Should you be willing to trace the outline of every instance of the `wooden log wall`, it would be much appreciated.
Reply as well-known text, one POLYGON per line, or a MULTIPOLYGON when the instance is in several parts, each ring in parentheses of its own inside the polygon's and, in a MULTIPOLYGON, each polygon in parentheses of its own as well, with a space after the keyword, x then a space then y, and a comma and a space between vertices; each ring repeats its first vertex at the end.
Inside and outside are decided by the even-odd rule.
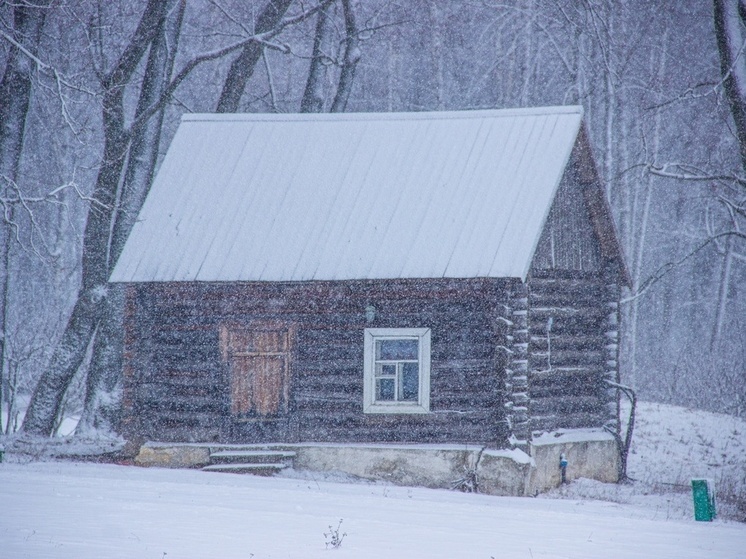
POLYGON ((214 440, 240 442, 296 441, 383 442, 474 442, 505 446, 508 436, 504 359, 497 347, 506 345, 503 322, 510 281, 480 279, 476 280, 411 280, 289 283, 203 284, 148 284, 130 287, 127 326, 125 412, 128 435, 165 440, 194 441, 214 440), (245 326, 256 320, 272 320, 294 325, 295 337, 291 365, 289 414, 275 421, 237 423, 231 419, 228 370, 220 351, 219 332, 221 325, 245 326), (430 414, 375 415, 363 413, 363 331, 367 328, 426 327, 432 329, 430 414), (375 320, 366 321, 365 307, 375 306, 375 320))
POLYGON ((617 376, 616 339, 618 324, 618 308, 618 291, 604 274, 555 271, 534 274, 529 283, 529 386, 531 430, 536 431, 551 431, 562 428, 585 428, 615 425, 616 397, 603 381, 617 376))

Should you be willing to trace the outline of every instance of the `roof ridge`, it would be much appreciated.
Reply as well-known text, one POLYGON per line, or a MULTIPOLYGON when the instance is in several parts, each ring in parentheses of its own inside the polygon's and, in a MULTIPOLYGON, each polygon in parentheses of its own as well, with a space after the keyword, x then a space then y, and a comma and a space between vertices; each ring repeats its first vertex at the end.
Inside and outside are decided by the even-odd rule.
POLYGON ((583 107, 579 105, 553 106, 500 109, 471 109, 447 111, 382 112, 317 113, 184 113, 181 118, 182 122, 211 121, 232 121, 236 122, 259 121, 332 121, 339 120, 344 121, 395 120, 433 120, 452 119, 495 118, 522 116, 540 116, 564 114, 583 115, 583 107))

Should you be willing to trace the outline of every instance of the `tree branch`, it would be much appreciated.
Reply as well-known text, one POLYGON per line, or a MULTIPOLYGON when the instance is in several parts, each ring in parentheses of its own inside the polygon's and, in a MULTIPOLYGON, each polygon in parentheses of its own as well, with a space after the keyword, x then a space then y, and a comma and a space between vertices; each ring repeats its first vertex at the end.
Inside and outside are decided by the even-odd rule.
POLYGON ((63 119, 77 137, 77 135, 73 121, 68 110, 63 91, 63 87, 71 90, 86 93, 94 97, 96 93, 73 83, 67 79, 53 66, 43 61, 6 33, 0 30, 0 38, 3 38, 17 49, 33 62, 40 73, 46 73, 52 77, 56 85, 56 93, 62 106, 63 119))
POLYGON ((285 45, 280 46, 270 41, 288 26, 301 22, 336 0, 325 0, 316 6, 295 16, 285 18, 280 24, 270 31, 253 35, 236 43, 199 55, 184 65, 180 71, 176 74, 157 101, 139 115, 133 122, 130 129, 132 133, 141 127, 153 114, 165 107, 174 92, 196 67, 204 63, 221 58, 251 43, 258 43, 275 48, 279 48, 284 52, 290 52, 289 46, 285 45))
POLYGON ((709 174, 693 172, 691 167, 679 164, 665 164, 661 166, 657 166, 652 163, 644 166, 651 174, 662 177, 690 181, 702 182, 721 181, 734 182, 742 186, 746 186, 746 178, 733 174, 709 174), (674 171, 669 171, 669 169, 674 169, 674 171))
POLYGON ((693 250, 677 261, 667 263, 658 268, 653 274, 644 281, 634 294, 621 300, 620 303, 623 304, 633 301, 641 296, 671 271, 684 263, 703 249, 710 244, 722 238, 726 237, 746 239, 746 234, 739 231, 727 231, 710 237, 704 241, 693 250))
POLYGON ((265 50, 263 48, 262 53, 262 57, 266 72, 267 76, 270 98, 271 107, 274 113, 278 113, 279 111, 277 103, 274 82, 270 64, 265 50))
POLYGON ((131 39, 118 59, 116 64, 109 73, 105 75, 103 81, 104 89, 120 88, 127 83, 153 39, 158 29, 158 23, 164 15, 165 3, 158 0, 149 0, 138 23, 137 27, 131 39))

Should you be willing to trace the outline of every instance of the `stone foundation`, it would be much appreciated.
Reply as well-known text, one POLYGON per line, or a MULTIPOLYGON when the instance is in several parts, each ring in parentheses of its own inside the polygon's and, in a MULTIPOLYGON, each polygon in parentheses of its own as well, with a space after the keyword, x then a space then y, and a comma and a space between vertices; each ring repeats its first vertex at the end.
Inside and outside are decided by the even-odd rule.
POLYGON ((569 480, 584 477, 606 482, 617 482, 619 458, 615 440, 611 435, 599 430, 568 430, 542 435, 530 444, 531 457, 521 450, 495 450, 473 445, 317 444, 235 445, 161 443, 149 442, 143 445, 135 460, 137 464, 144 466, 183 468, 198 468, 210 464, 210 452, 229 449, 263 449, 290 450, 296 453, 293 466, 296 471, 337 472, 369 480, 382 480, 396 485, 451 489, 461 484, 470 484, 476 475, 479 492, 487 494, 520 496, 537 494, 560 484, 559 456, 564 453, 568 461, 567 476, 569 480))
POLYGON ((531 495, 544 492, 560 484, 561 474, 559 467, 560 455, 564 454, 568 462, 566 476, 568 481, 580 478, 587 478, 609 483, 614 483, 618 481, 620 458, 616 441, 610 433, 600 429, 575 429, 546 433, 533 439, 531 446, 532 456, 536 465, 531 474, 528 491, 531 495))
POLYGON ((209 464, 211 448, 208 444, 188 444, 147 442, 140 449, 135 459, 135 463, 142 466, 151 467, 176 468, 200 468, 209 464))

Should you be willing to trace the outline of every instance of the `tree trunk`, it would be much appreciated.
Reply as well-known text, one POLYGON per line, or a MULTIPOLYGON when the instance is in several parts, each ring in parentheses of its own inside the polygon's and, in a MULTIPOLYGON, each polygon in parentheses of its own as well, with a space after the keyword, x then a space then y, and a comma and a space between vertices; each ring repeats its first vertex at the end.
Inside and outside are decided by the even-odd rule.
MULTIPOLYGON (((255 41, 246 45, 232 62, 217 105, 216 112, 221 113, 233 113, 238 111, 240 100, 248 82, 262 54, 263 46, 255 41)), ((294 0, 269 0, 264 9, 257 18, 255 33, 264 33, 270 31, 278 25, 294 0)))
POLYGON ((728 237, 725 242, 724 256, 719 283, 717 303, 710 344, 711 353, 717 347, 720 340, 726 318, 726 310, 730 287, 730 280, 733 257, 733 237, 728 237))
POLYGON ((83 239, 82 274, 82 287, 60 343, 56 346, 49 364, 44 369, 30 402, 21 431, 38 435, 51 436, 63 397, 75 373, 82 363, 103 311, 110 263, 110 239, 121 175, 130 139, 125 127, 124 91, 158 30, 159 23, 165 15, 165 3, 159 0, 149 0, 135 32, 112 70, 103 80, 104 92, 103 105, 104 153, 93 194, 83 239))
POLYGON ((346 40, 344 61, 342 66, 336 95, 331 108, 329 112, 344 112, 351 92, 355 74, 356 67, 361 57, 361 52, 359 46, 359 42, 358 31, 354 13, 351 6, 351 0, 342 0, 342 5, 344 14, 346 34, 346 40))
POLYGON ((101 313, 101 319, 95 333, 91 361, 87 375, 83 413, 74 433, 80 436, 91 436, 96 435, 113 436, 118 432, 121 416, 122 358, 124 349, 123 326, 124 298, 125 285, 117 284, 109 287, 101 313))
MULTIPOLYGON (((11 46, 0 86, 0 197, 4 197, 14 188, 21 156, 26 119, 28 112, 32 88, 32 79, 35 63, 16 46, 11 46)), ((9 257, 13 233, 11 224, 13 211, 11 207, 3 207, 3 215, 0 219, 0 402, 4 401, 2 391, 5 367, 9 284, 9 257)), ((44 23, 50 0, 40 0, 17 5, 14 9, 13 39, 32 54, 37 52, 44 23)))
MULTIPOLYGON (((0 182, 0 187, 4 193, 15 181, 21 154, 25 125, 32 89, 32 76, 36 65, 28 56, 15 46, 11 46, 0 86, 0 182)), ((14 39, 32 54, 37 51, 49 0, 19 4, 14 9, 14 39)))
POLYGON ((308 77, 301 104, 300 113, 318 113, 323 112, 325 99, 324 90, 324 80, 328 63, 330 59, 330 42, 332 27, 331 5, 327 8, 319 11, 314 38, 312 57, 309 69, 308 77))
MULTIPOLYGON (((123 344, 122 331, 122 319, 124 295, 124 285, 110 285, 99 325, 96 331, 91 362, 86 381, 86 391, 83 414, 76 430, 77 435, 112 434, 117 433, 120 416, 121 377, 123 344)), ((139 132, 133 135, 109 252, 109 269, 113 268, 121 252, 151 185, 158 154, 163 117, 163 110, 156 113, 139 132)), ((170 81, 185 7, 185 0, 167 0, 166 5, 166 17, 160 22, 149 55, 136 112, 136 116, 140 115, 159 99, 170 81)))
POLYGON ((95 290, 81 290, 61 340, 57 344, 51 360, 43 372, 42 376, 35 389, 21 428, 24 432, 38 435, 49 436, 53 433, 64 395, 74 375, 85 356, 96 326, 103 302, 103 292, 95 290))
MULTIPOLYGON (((629 237, 629 250, 628 255, 633 289, 637 290, 641 285, 644 262, 644 258, 647 252, 647 239, 654 185, 654 177, 649 174, 644 181, 640 181, 631 198, 627 233, 629 237)), ((630 385, 636 386, 637 379, 638 339, 638 322, 640 318, 640 311, 641 299, 638 298, 631 302, 631 307, 629 311, 629 327, 630 344, 628 357, 630 369, 630 385)), ((658 57, 652 52, 650 56, 651 74, 655 75, 659 84, 665 82, 668 61, 667 55, 668 29, 662 33, 658 57)), ((661 152, 661 140, 664 122, 662 109, 658 107, 652 120, 652 152, 656 154, 661 152)))
MULTIPOLYGON (((143 204, 151 186, 158 155, 164 111, 160 110, 149 119, 146 125, 134 134, 132 138, 128 161, 119 207, 113 229, 110 253, 110 267, 114 266, 137 219, 138 213, 143 204)), ((136 118, 160 99, 169 84, 174 65, 185 7, 185 0, 166 0, 167 17, 160 24, 150 51, 136 111, 136 118)))
MULTIPOLYGON (((746 0, 714 0, 714 22, 724 88, 735 125, 739 148, 742 170, 746 172, 746 63, 743 52, 744 40, 744 26, 746 26, 746 0)), ((726 241, 725 257, 720 279, 717 306, 710 345, 711 350, 717 345, 725 318, 725 309, 727 301, 732 259, 732 238, 726 241)))
POLYGON ((432 41, 430 54, 434 61, 434 75, 435 85, 434 89, 435 99, 435 110, 440 111, 445 110, 445 102, 446 86, 444 66, 444 17, 442 12, 444 5, 437 2, 430 2, 428 5, 428 14, 430 29, 430 33, 432 41))
MULTIPOLYGON (((92 198, 96 201, 91 205, 84 234, 82 287, 60 343, 56 346, 51 359, 43 371, 31 399, 21 431, 51 437, 64 395, 72 379, 83 361, 103 310, 107 287, 110 222, 116 200, 116 189, 123 165, 127 142, 126 135, 120 130, 112 130, 111 122, 105 128, 105 154, 92 198)), ((106 107, 104 122, 111 119, 106 117, 106 107)))
POLYGON ((716 37, 725 92, 736 127, 736 133, 739 144, 742 168, 746 171, 746 64, 742 51, 744 40, 743 32, 744 18, 746 14, 746 2, 742 0, 714 0, 714 18, 716 37))

